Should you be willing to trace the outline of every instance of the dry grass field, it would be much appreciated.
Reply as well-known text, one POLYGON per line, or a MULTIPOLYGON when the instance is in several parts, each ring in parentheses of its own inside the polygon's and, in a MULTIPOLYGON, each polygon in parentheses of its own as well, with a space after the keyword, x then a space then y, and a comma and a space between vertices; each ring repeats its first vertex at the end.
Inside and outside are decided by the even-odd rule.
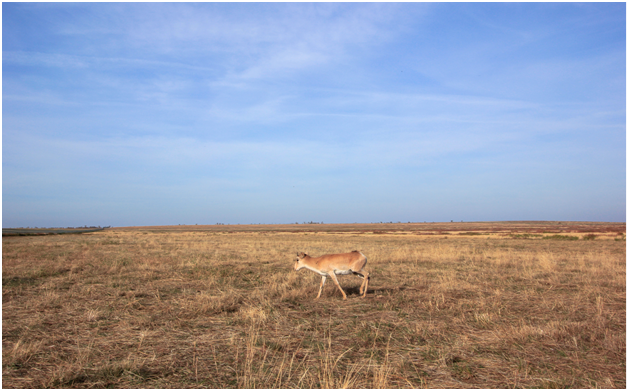
POLYGON ((514 222, 504 223, 242 226, 193 226, 120 228, 78 235, 20 236, 3 238, 2 382, 5 388, 534 388, 626 388, 626 257, 625 224, 514 222), (367 257, 371 280, 366 298, 358 298, 359 277, 339 276, 349 300, 345 300, 329 280, 319 301, 314 301, 321 277, 307 270, 292 271, 293 261, 298 250, 314 256, 360 249, 367 257))

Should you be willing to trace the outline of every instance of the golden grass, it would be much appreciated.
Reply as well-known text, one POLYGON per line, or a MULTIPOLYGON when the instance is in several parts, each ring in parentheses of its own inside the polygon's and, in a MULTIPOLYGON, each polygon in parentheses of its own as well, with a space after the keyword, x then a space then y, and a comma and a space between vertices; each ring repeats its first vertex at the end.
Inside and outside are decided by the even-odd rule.
MULTIPOLYGON (((427 235, 407 224, 390 234, 374 234, 374 227, 336 230, 320 225, 320 232, 245 229, 233 233, 233 226, 223 226, 223 230, 147 228, 115 229, 80 235, 9 237, 3 239, 3 386, 9 388, 73 387, 162 388, 551 388, 626 388, 626 263, 625 230, 604 232, 600 225, 571 224, 578 232, 558 231, 562 235, 597 235, 596 240, 542 240, 555 232, 529 238, 515 238, 516 231, 491 222, 492 231, 483 226, 439 227, 440 235, 427 235), (344 301, 334 285, 326 286, 320 301, 314 301, 321 277, 307 271, 295 272, 290 268, 297 250, 316 255, 360 249, 367 257, 372 278, 366 300, 357 297, 361 279, 351 276, 338 277, 350 300, 344 301)), ((556 231, 556 222, 548 228, 537 222, 534 231, 556 231)))

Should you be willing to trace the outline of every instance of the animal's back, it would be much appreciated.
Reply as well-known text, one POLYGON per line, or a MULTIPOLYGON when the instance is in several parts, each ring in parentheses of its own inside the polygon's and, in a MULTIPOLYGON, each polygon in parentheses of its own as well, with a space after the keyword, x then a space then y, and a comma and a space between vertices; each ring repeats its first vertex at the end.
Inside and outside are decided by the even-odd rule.
POLYGON ((358 271, 362 269, 366 263, 366 257, 360 252, 356 250, 349 253, 333 254, 324 255, 316 259, 319 265, 323 265, 332 270, 349 272, 349 270, 358 271))
POLYGON ((358 260, 362 258, 367 259, 360 251, 355 250, 349 253, 329 254, 314 258, 315 260, 320 261, 326 261, 328 262, 340 260, 341 261, 345 261, 347 260, 354 261, 358 260))

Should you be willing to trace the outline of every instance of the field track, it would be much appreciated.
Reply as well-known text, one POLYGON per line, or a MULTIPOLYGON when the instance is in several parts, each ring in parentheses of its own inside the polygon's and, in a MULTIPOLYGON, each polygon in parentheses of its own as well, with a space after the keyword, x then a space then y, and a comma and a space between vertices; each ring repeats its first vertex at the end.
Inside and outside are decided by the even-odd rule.
POLYGON ((3 237, 3 387, 8 388, 463 388, 626 388, 626 223, 546 222, 460 222, 450 223, 237 225, 138 227, 123 227, 76 235, 12 236, 3 237), (366 255, 372 279, 365 300, 357 296, 361 279, 347 275, 338 278, 349 299, 345 301, 329 280, 319 301, 314 301, 321 278, 310 271, 293 272, 292 264, 298 250, 314 256, 358 249, 366 255))

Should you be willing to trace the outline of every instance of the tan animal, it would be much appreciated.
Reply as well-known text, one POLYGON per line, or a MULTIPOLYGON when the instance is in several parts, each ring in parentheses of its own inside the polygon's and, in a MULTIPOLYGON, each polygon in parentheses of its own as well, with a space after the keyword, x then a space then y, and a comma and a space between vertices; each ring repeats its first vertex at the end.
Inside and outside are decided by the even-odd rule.
POLYGON ((347 296, 339 284, 336 275, 343 275, 352 274, 357 275, 363 279, 360 289, 360 294, 364 297, 366 296, 368 285, 370 279, 368 271, 361 272, 367 263, 367 258, 360 252, 356 250, 349 253, 323 255, 319 257, 311 257, 303 252, 297 253, 297 257, 293 268, 297 271, 303 268, 306 268, 320 274, 322 277, 318 295, 316 299, 320 298, 324 284, 328 276, 331 277, 334 282, 343 295, 343 299, 346 300, 347 296))

